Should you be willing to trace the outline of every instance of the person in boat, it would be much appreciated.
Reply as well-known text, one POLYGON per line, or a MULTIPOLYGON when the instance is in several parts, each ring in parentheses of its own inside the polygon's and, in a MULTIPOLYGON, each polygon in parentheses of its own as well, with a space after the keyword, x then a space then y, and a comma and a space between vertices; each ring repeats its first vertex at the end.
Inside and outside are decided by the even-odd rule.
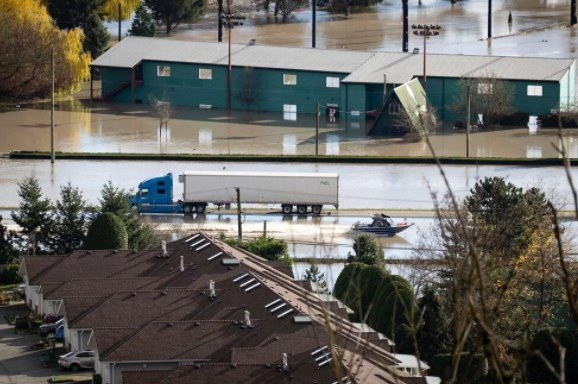
POLYGON ((376 214, 372 217, 374 221, 373 226, 378 227, 391 227, 391 219, 388 215, 382 214, 376 214))

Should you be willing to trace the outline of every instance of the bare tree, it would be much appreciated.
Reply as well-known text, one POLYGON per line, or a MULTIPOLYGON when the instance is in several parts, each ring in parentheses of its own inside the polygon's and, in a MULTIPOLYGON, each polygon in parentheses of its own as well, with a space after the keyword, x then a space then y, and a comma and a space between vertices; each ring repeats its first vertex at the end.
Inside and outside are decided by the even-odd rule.
POLYGON ((453 108, 456 111, 462 116, 466 114, 467 106, 467 94, 469 89, 470 95, 470 110, 472 114, 481 114, 483 120, 479 122, 484 128, 490 128, 498 125, 502 118, 515 112, 514 105, 514 96, 512 87, 504 81, 497 78, 495 74, 491 73, 478 78, 462 78, 458 87, 453 108))
POLYGON ((423 141, 426 135, 435 131, 439 127, 439 122, 435 108, 430 105, 419 106, 414 111, 407 111, 403 108, 401 108, 400 113, 394 122, 396 126, 407 132, 404 138, 406 141, 413 142, 419 142, 423 141))

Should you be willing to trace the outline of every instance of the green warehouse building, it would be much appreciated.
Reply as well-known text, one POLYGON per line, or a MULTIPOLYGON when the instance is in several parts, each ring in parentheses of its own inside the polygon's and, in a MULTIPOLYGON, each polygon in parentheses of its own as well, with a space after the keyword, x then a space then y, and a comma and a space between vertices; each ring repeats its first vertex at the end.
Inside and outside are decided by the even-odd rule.
MULTIPOLYGON (((423 55, 413 53, 375 52, 233 44, 230 53, 227 43, 196 42, 140 37, 127 37, 94 61, 90 66, 99 70, 102 83, 101 97, 105 100, 129 103, 147 103, 156 99, 168 100, 175 105, 205 108, 228 108, 228 64, 231 60, 231 108, 237 109, 283 113, 284 119, 293 120, 299 115, 315 113, 318 103, 333 116, 356 120, 399 113, 390 101, 394 88, 417 78, 423 83, 423 55)), ((483 79, 495 79, 504 81, 512 91, 514 110, 536 116, 546 114, 561 107, 575 105, 575 59, 505 57, 427 54, 426 87, 427 97, 440 119, 446 121, 456 121, 464 119, 456 109, 456 102, 465 98, 463 87, 464 79, 476 79, 479 85, 471 92, 486 93, 491 92, 491 86, 484 86, 483 79)), ((377 118, 371 129, 373 134, 383 132, 391 122, 391 118, 377 118)))

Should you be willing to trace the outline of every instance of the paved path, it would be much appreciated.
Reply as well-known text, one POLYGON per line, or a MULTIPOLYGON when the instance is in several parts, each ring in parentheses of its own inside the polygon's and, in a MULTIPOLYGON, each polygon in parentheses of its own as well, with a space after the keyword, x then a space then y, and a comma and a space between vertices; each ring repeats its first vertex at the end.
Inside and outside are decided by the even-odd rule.
POLYGON ((4 316, 10 313, 22 313, 26 311, 25 305, 12 305, 8 306, 0 306, 0 384, 45 384, 50 377, 56 374, 62 374, 61 370, 42 367, 41 361, 46 358, 46 351, 36 351, 31 348, 38 339, 38 335, 22 335, 14 333, 14 327, 8 324, 4 316))

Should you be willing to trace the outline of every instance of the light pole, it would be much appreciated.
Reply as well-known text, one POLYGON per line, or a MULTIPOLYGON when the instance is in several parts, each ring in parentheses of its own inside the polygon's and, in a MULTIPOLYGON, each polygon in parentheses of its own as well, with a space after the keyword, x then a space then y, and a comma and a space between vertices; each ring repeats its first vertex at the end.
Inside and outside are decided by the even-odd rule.
POLYGON ((423 69, 424 89, 427 94, 427 64, 426 60, 427 54, 427 38, 431 36, 438 36, 442 27, 439 25, 420 25, 422 24, 417 25, 413 24, 412 27, 414 35, 424 36, 423 51, 423 69))
POLYGON ((227 89, 227 109, 230 114, 231 108, 231 91, 232 75, 231 52, 231 30, 236 26, 243 25, 244 16, 240 16, 237 12, 231 12, 231 0, 227 0, 227 11, 222 14, 221 18, 221 22, 223 27, 228 29, 228 66, 227 89))

